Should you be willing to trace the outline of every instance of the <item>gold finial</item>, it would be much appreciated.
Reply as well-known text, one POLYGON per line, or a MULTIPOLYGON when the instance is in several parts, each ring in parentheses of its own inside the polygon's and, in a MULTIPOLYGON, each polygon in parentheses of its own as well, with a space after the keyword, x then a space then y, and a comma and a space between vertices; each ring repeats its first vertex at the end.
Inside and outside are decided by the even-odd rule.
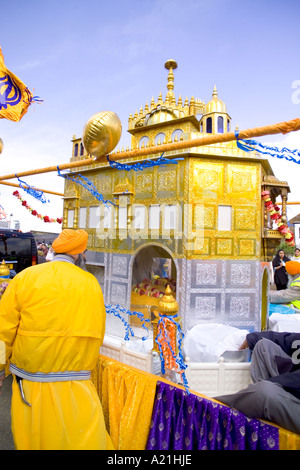
POLYGON ((214 87, 212 95, 214 97, 218 97, 218 95, 216 85, 214 85, 214 87))
POLYGON ((171 289, 169 285, 167 285, 164 296, 161 298, 158 304, 158 308, 159 312, 165 315, 174 315, 178 313, 179 307, 177 302, 175 298, 173 297, 171 289))
POLYGON ((174 78, 173 69, 174 71, 177 67, 177 63, 175 60, 171 59, 165 63, 165 67, 168 71, 169 70, 168 76, 168 80, 167 87, 168 91, 167 95, 170 99, 170 102, 172 102, 173 96, 175 99, 174 91, 173 93, 174 87, 174 78))
POLYGON ((9 278, 10 276, 10 271, 6 264, 5 265, 5 261, 3 260, 0 266, 0 278, 9 278))

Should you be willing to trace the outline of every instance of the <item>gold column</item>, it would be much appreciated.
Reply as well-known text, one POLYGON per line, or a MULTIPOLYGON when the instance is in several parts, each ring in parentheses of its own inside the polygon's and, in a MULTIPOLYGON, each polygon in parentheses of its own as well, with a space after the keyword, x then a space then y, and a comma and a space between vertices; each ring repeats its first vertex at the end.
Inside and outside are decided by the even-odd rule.
POLYGON ((281 195, 282 201, 282 221, 283 223, 287 223, 287 194, 284 190, 281 195))

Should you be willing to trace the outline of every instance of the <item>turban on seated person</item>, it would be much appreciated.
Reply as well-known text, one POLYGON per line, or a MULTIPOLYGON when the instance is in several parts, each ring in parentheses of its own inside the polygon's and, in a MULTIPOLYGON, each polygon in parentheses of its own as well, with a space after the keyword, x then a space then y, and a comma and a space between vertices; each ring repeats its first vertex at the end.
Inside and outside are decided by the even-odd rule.
POLYGON ((77 230, 68 229, 64 229, 60 234, 54 241, 52 244, 52 247, 55 253, 63 253, 71 255, 74 255, 82 253, 86 250, 87 246, 88 238, 88 233, 84 230, 81 229, 77 230))
POLYGON ((293 277, 290 287, 284 290, 276 291, 271 291, 269 295, 269 299, 270 303, 275 304, 289 304, 291 301, 295 307, 299 309, 300 305, 300 263, 296 261, 288 261, 285 266, 287 273, 293 277))
POLYGON ((300 263, 296 261, 287 261, 286 264, 286 269, 287 273, 293 276, 297 274, 300 274, 300 263))

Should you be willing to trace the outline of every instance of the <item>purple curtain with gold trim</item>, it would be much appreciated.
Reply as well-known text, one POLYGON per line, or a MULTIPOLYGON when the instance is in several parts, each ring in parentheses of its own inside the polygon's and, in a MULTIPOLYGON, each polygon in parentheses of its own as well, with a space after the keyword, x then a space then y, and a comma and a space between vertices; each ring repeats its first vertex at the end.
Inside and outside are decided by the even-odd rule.
POLYGON ((243 413, 233 410, 226 406, 202 397, 192 394, 163 382, 157 382, 156 394, 152 417, 151 425, 146 448, 148 450, 279 450, 279 429, 259 420, 246 417, 243 413))

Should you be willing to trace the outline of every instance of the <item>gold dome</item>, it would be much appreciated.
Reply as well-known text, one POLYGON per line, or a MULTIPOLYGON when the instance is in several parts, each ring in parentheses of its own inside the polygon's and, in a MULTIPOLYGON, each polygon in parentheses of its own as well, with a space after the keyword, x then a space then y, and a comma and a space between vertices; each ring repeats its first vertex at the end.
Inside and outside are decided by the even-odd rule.
POLYGON ((10 271, 6 264, 5 265, 5 261, 3 260, 0 266, 0 278, 9 278, 10 276, 10 271))
POLYGON ((156 124, 173 120, 184 116, 184 115, 183 111, 179 111, 178 109, 170 108, 163 105, 162 107, 161 105, 157 107, 146 117, 144 126, 145 125, 147 125, 156 124))
POLYGON ((171 289, 169 285, 167 285, 164 296, 161 298, 158 304, 158 308, 159 312, 165 315, 173 315, 177 313, 179 308, 178 304, 175 298, 173 297, 171 289))
POLYGON ((221 113, 227 113, 226 106, 224 102, 218 98, 218 95, 217 90, 215 85, 214 88, 212 96, 212 100, 207 103, 205 109, 205 114, 209 114, 214 112, 221 113))

